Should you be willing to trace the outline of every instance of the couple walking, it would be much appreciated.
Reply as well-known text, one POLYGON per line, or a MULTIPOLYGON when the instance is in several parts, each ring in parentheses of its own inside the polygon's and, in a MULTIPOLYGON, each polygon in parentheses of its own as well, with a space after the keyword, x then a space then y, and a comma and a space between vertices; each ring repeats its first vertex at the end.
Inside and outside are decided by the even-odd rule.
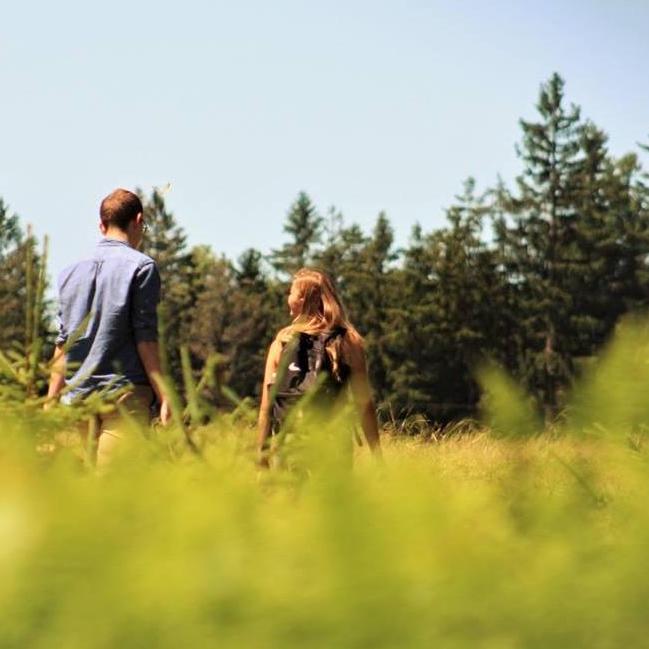
MULTIPOLYGON (((157 308, 160 298, 160 279, 155 261, 138 250, 147 229, 141 202, 137 194, 118 188, 101 202, 99 228, 103 236, 92 256, 65 269, 58 280, 59 301, 58 328, 47 404, 59 399, 67 405, 96 393, 115 396, 120 408, 111 413, 94 415, 84 436, 90 436, 97 466, 106 465, 124 442, 125 432, 121 412, 142 423, 148 423, 156 408, 163 425, 171 419, 171 408, 160 368, 157 327, 157 308)), ((269 350, 263 383, 259 422, 259 450, 265 463, 264 451, 290 408, 310 387, 342 398, 349 390, 355 403, 367 441, 372 449, 378 450, 379 442, 377 422, 368 379, 362 339, 348 320, 331 280, 323 273, 314 269, 301 269, 294 277, 288 298, 291 324, 279 332, 269 350)), ((330 399, 329 407, 336 407, 336 399, 330 399)))

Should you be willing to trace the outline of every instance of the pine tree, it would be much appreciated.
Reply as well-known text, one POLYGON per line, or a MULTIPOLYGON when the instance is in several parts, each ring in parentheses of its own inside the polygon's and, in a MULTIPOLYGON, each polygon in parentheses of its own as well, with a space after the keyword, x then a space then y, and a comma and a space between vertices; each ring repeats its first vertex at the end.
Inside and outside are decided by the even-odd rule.
POLYGON ((22 240, 22 234, 19 223, 19 218, 17 214, 12 214, 2 198, 0 196, 0 261, 3 261, 10 249, 15 248, 22 240))
POLYGON ((266 352, 274 335, 285 319, 285 310, 280 311, 277 302, 277 294, 263 272, 261 253, 252 249, 243 253, 234 267, 234 281, 233 292, 230 302, 230 313, 229 324, 225 329, 223 339, 223 350, 228 360, 228 385, 240 396, 259 397, 266 352))
POLYGON ((241 287, 257 293, 262 293, 267 290, 266 281, 263 270, 263 256, 261 252, 253 248, 249 248, 240 255, 237 266, 235 266, 234 271, 237 284, 241 287))
POLYGON ((575 274, 583 271, 581 260, 574 263, 578 214, 576 210, 575 179, 580 163, 580 109, 573 105, 567 110, 564 105, 564 81, 555 73, 541 88, 537 109, 540 117, 538 122, 520 121, 523 137, 518 153, 524 164, 524 173, 517 178, 517 195, 501 195, 506 210, 513 215, 513 225, 501 218, 496 227, 496 239, 503 254, 503 262, 516 289, 521 315, 520 324, 524 350, 520 363, 529 386, 539 395, 549 417, 555 416, 558 408, 561 392, 568 382, 573 370, 570 352, 572 300, 571 288, 575 274))
POLYGON ((328 210, 325 219, 323 219, 323 230, 324 240, 322 248, 315 253, 312 258, 316 266, 325 270, 335 282, 340 279, 341 273, 341 255, 345 255, 344 229, 345 231, 344 218, 343 213, 332 206, 328 210))
POLYGON ((289 210, 283 231, 291 236, 291 240, 279 249, 272 252, 270 257, 273 267, 284 277, 289 277, 298 270, 310 263, 314 250, 314 246, 320 242, 322 234, 323 220, 318 214, 315 206, 306 193, 300 192, 289 210))
POLYGON ((357 224, 345 225, 341 213, 336 213, 339 222, 335 229, 329 230, 325 246, 314 254, 313 259, 314 264, 324 270, 334 282, 343 300, 352 312, 361 310, 353 306, 363 300, 365 252, 369 239, 357 224))
POLYGON ((29 231, 26 237, 21 230, 19 216, 12 213, 0 197, 0 273, 3 279, 0 285, 0 350, 15 349, 23 353, 36 339, 43 343, 42 354, 51 354, 52 335, 49 319, 50 305, 43 296, 47 286, 44 265, 45 261, 37 250, 37 241, 29 231))
POLYGON ((384 401, 389 391, 387 368, 388 360, 387 337, 390 330, 389 315, 389 308, 392 297, 393 264, 399 255, 393 248, 394 236, 392 228, 386 215, 382 211, 378 217, 371 237, 364 237, 357 225, 341 230, 339 244, 341 252, 337 266, 338 272, 333 274, 352 321, 365 338, 368 364, 371 382, 378 401, 384 401))
POLYGON ((367 276, 367 283, 363 290, 365 306, 363 312, 359 312, 358 321, 367 332, 367 350, 368 364, 373 385, 379 400, 383 400, 388 396, 390 389, 388 341, 391 329, 390 314, 390 306, 394 296, 393 287, 394 270, 391 264, 398 259, 398 254, 394 249, 394 232, 385 213, 381 212, 378 217, 371 237, 364 252, 367 276))
POLYGON ((611 290, 618 300, 621 295, 623 302, 621 310, 646 309, 649 304, 649 268, 647 260, 649 259, 649 189, 644 181, 644 176, 637 157, 633 152, 611 162, 609 170, 609 188, 610 218, 616 239, 617 251, 614 279, 611 290))
POLYGON ((580 142, 582 157, 573 178, 573 186, 578 220, 575 227, 572 263, 581 266, 581 272, 573 275, 569 289, 572 296, 572 311, 569 324, 570 337, 568 351, 575 360, 590 358, 608 337, 620 315, 627 310, 626 299, 630 289, 629 278, 623 279, 626 252, 624 219, 620 211, 620 200, 626 191, 616 170, 616 165, 607 152, 607 135, 593 124, 589 122, 583 126, 580 142))
POLYGON ((496 253, 482 241, 484 222, 491 209, 483 197, 475 196, 475 182, 470 178, 465 184, 463 193, 447 211, 448 226, 425 235, 419 226, 415 227, 409 246, 406 250, 400 285, 398 314, 394 321, 394 339, 391 345, 394 355, 391 371, 394 385, 393 397, 396 411, 402 413, 414 410, 440 422, 474 413, 480 394, 472 374, 476 365, 487 354, 497 357, 506 324, 504 280, 498 268, 496 253))
POLYGON ((431 303, 434 296, 437 282, 433 272, 433 261, 429 244, 429 237, 425 235, 421 226, 417 224, 413 227, 409 245, 404 249, 403 266, 397 272, 395 277, 396 297, 392 305, 394 312, 390 342, 391 355, 390 362, 392 388, 389 397, 392 415, 402 417, 415 412, 435 417, 433 402, 439 402, 438 388, 442 378, 442 365, 436 335, 436 320, 435 307, 431 303))
POLYGON ((188 332, 196 299, 196 269, 193 263, 193 255, 187 250, 186 237, 183 229, 177 222, 172 212, 167 209, 163 193, 155 188, 147 199, 138 192, 143 199, 145 223, 150 227, 143 241, 143 251, 156 261, 160 274, 162 286, 161 303, 159 309, 160 322, 163 335, 161 342, 165 349, 167 365, 165 369, 178 384, 181 380, 180 346, 188 340, 188 332))
POLYGON ((334 208, 330 208, 325 225, 325 245, 312 256, 314 264, 326 271, 334 282, 351 320, 365 339, 370 377, 377 399, 381 402, 389 392, 387 367, 388 359, 386 340, 390 329, 389 318, 392 296, 392 282, 395 272, 394 263, 399 255, 393 248, 394 238, 393 230, 385 213, 379 214, 371 237, 366 236, 357 224, 345 225, 343 215, 334 208))
POLYGON ((227 368, 227 352, 225 340, 225 333, 232 324, 232 301, 234 290, 234 277, 232 265, 224 256, 216 257, 208 246, 195 246, 191 252, 191 265, 195 269, 196 279, 194 283, 195 300, 182 342, 188 346, 193 366, 197 375, 201 374, 209 360, 217 355, 220 357, 219 363, 212 366, 212 374, 210 380, 212 387, 205 396, 216 405, 227 405, 220 390, 221 386, 228 383, 227 368))
POLYGON ((24 309, 26 294, 25 259, 24 238, 20 228, 18 215, 11 213, 8 207, 0 197, 0 271, 3 279, 0 285, 0 350, 6 350, 24 344, 25 332, 25 313, 24 309))
POLYGON ((10 213, 7 205, 0 197, 0 270, 3 280, 0 286, 0 351, 4 354, 9 353, 9 362, 16 366, 21 365, 18 382, 15 376, 3 375, 0 381, 11 383, 22 397, 35 397, 46 389, 47 377, 44 362, 50 358, 53 350, 54 338, 50 320, 51 305, 45 297, 47 287, 46 264, 46 242, 42 253, 38 252, 36 239, 29 228, 25 237, 22 233, 17 215, 10 213))

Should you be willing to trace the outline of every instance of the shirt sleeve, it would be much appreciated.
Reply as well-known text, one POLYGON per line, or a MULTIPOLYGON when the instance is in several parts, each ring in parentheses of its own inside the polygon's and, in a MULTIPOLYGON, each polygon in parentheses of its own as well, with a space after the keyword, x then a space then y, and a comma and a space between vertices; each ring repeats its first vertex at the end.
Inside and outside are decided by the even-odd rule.
POLYGON ((55 345, 62 346, 67 342, 69 336, 63 313, 63 296, 62 298, 63 272, 58 278, 57 283, 59 307, 55 321, 57 331, 57 335, 55 341, 55 345))
POLYGON ((160 300, 160 278, 155 262, 148 262, 138 269, 133 280, 132 289, 132 309, 131 313, 135 342, 158 341, 157 307, 160 300))
POLYGON ((55 341, 55 345, 60 346, 64 345, 67 341, 68 337, 68 333, 62 318, 62 312, 60 309, 56 317, 57 335, 55 341))

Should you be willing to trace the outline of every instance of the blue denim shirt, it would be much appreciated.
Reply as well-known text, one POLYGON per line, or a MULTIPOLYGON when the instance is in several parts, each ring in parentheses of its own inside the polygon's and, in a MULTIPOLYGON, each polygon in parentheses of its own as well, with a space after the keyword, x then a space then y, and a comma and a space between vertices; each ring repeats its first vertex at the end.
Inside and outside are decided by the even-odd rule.
POLYGON ((58 281, 60 309, 58 316, 59 333, 56 342, 59 346, 67 343, 66 362, 69 369, 66 383, 70 389, 62 398, 62 402, 68 403, 93 391, 120 389, 130 384, 146 386, 149 382, 136 348, 138 341, 157 341, 157 307, 160 297, 160 279, 155 263, 151 258, 129 246, 127 242, 106 238, 99 242, 93 256, 63 270, 58 281))

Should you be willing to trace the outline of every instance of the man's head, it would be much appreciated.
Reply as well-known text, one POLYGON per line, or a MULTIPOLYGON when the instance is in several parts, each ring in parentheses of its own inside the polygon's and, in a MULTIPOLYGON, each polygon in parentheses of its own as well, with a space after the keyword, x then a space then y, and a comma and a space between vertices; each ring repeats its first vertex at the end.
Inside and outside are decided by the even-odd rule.
POLYGON ((104 236, 111 236, 118 235, 120 239, 125 235, 130 245, 137 248, 141 243, 144 230, 143 207, 140 198, 132 192, 121 188, 115 190, 103 199, 100 208, 100 230, 104 236))

